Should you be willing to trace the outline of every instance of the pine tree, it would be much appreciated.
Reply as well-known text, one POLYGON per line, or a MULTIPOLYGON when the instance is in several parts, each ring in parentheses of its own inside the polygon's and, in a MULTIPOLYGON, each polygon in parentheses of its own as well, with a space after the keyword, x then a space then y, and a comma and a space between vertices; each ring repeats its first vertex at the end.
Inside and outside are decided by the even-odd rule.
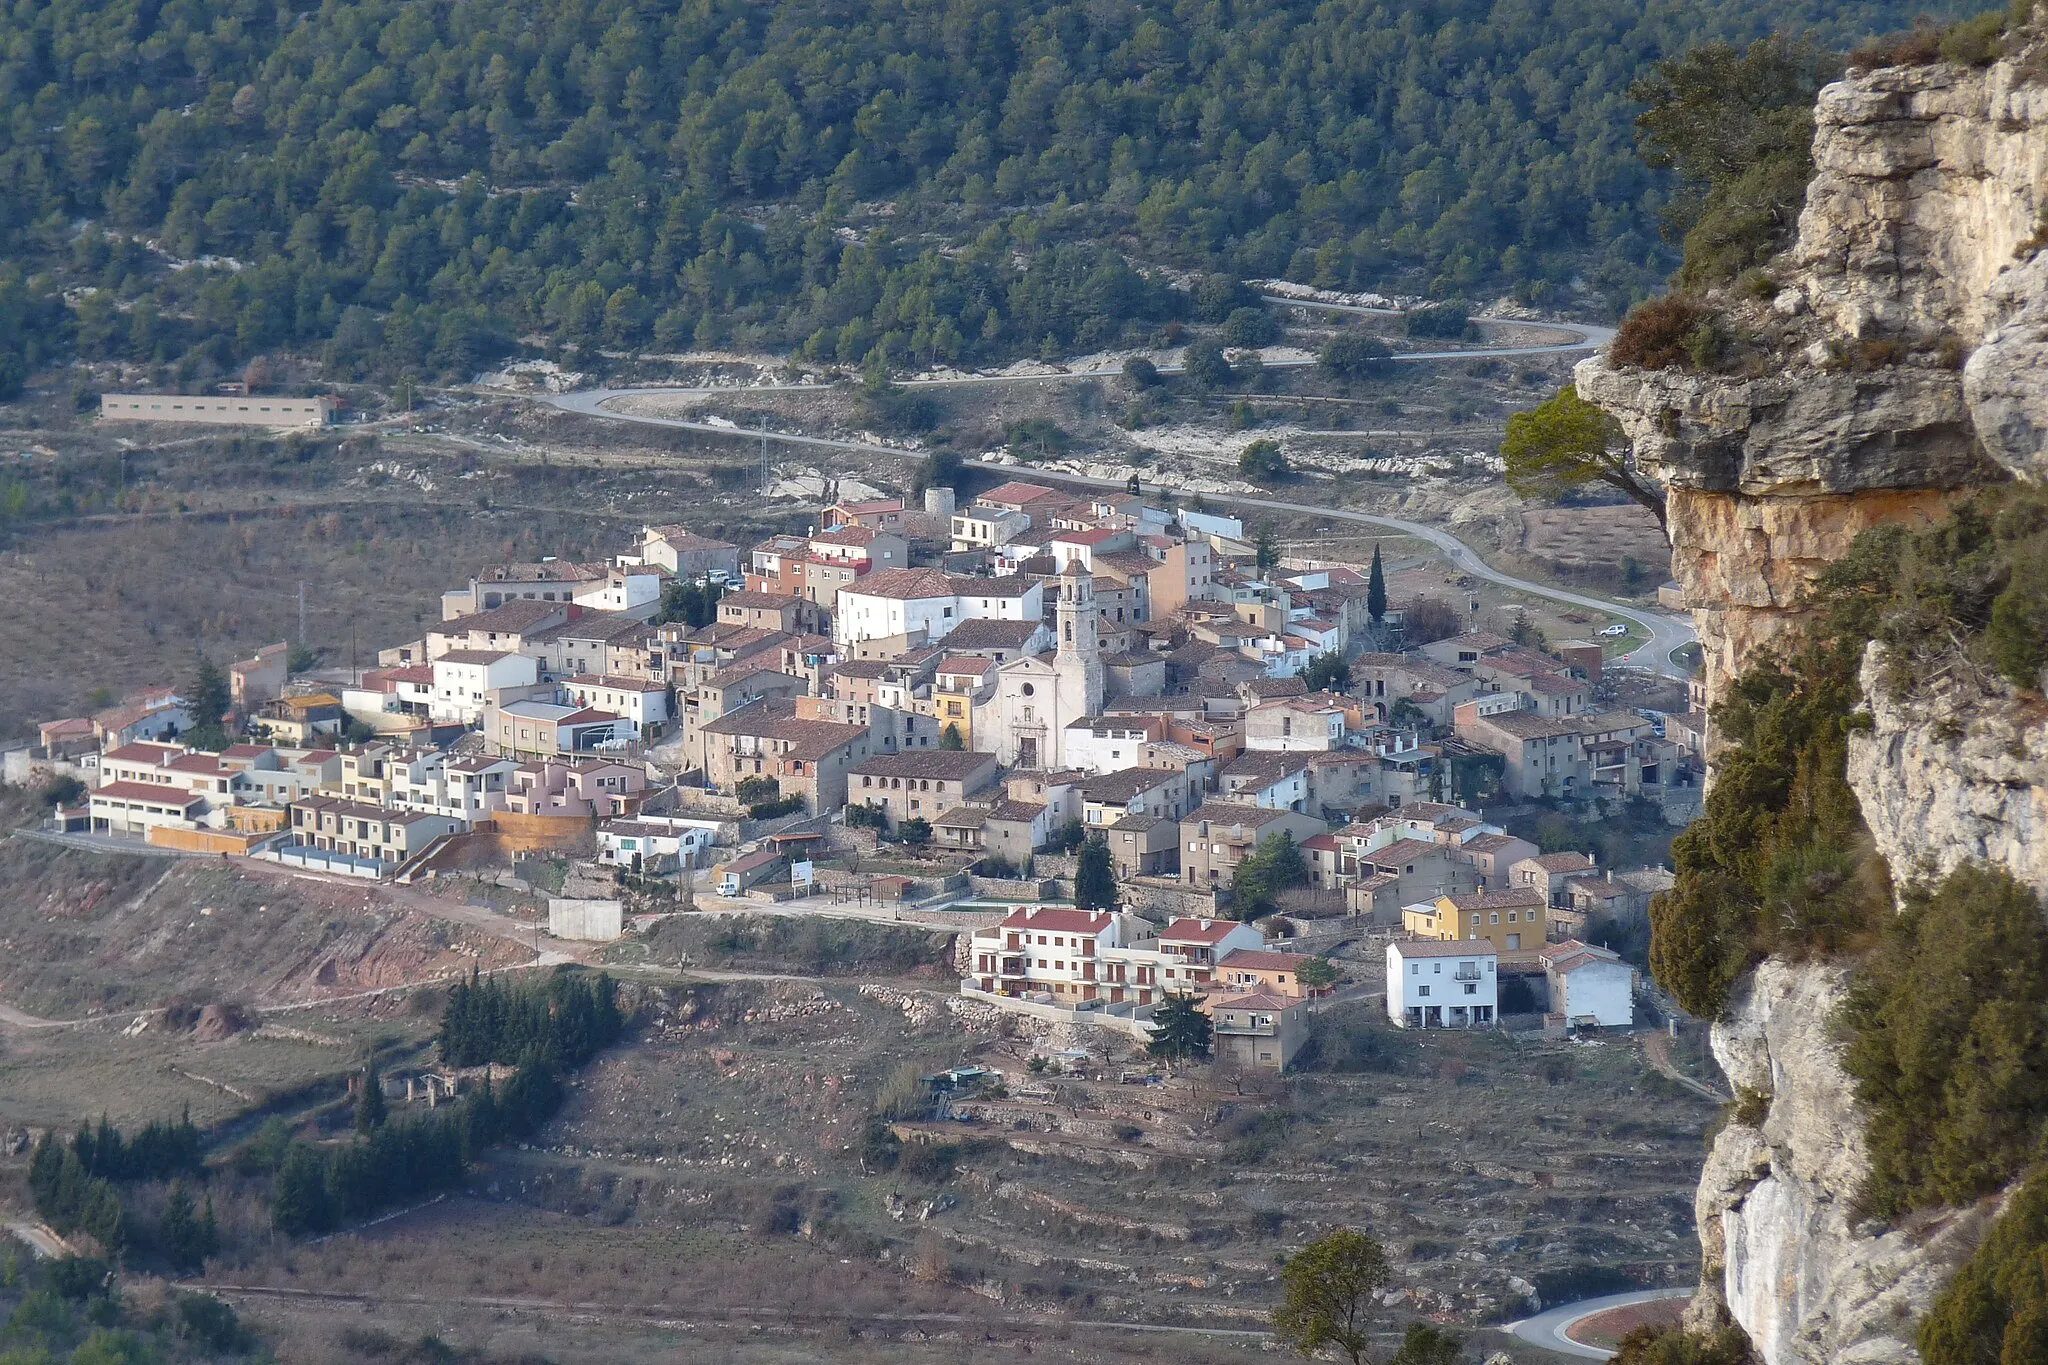
POLYGON ((1097 833, 1089 836, 1081 846, 1075 879, 1075 903, 1080 909, 1092 911, 1113 911, 1118 903, 1118 893, 1110 850, 1104 835, 1097 833))
POLYGON ((175 1271, 184 1272, 199 1269, 205 1256, 200 1250, 201 1228, 194 1216, 193 1201, 183 1182, 177 1181, 172 1184, 164 1213, 159 1224, 157 1241, 165 1259, 175 1271))
POLYGON ((318 1154, 304 1145, 295 1143, 288 1152, 277 1176, 273 1192, 273 1223, 278 1231, 293 1235, 325 1230, 332 1223, 327 1186, 328 1172, 318 1154))
POLYGON ((1387 593, 1380 548, 1376 542, 1370 569, 1367 596, 1368 613, 1373 624, 1377 626, 1383 621, 1388 607, 1387 593))
POLYGON ((1212 1030, 1211 1021, 1196 1005, 1192 995, 1169 995, 1156 1009, 1152 1018, 1153 1036, 1147 1048, 1153 1057, 1171 1061, 1208 1058, 1211 1050, 1212 1030))
POLYGON ((195 675, 189 685, 186 708, 195 730, 210 730, 220 725, 231 703, 231 693, 226 679, 218 667, 203 655, 198 655, 196 661, 195 675))

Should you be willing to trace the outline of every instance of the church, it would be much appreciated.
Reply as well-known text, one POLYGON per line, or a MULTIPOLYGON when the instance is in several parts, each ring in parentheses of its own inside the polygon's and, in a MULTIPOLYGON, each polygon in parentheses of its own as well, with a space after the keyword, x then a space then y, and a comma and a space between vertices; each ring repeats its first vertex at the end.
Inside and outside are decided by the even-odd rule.
POLYGON ((1105 699, 1105 676, 1092 574, 1075 558, 1070 558, 1057 580, 1056 617, 1057 646, 1055 654, 1024 657, 1001 666, 990 698, 975 707, 972 726, 973 748, 994 753, 1005 767, 1054 770, 1069 766, 1064 750, 1066 727, 1074 721, 1099 714, 1105 699))

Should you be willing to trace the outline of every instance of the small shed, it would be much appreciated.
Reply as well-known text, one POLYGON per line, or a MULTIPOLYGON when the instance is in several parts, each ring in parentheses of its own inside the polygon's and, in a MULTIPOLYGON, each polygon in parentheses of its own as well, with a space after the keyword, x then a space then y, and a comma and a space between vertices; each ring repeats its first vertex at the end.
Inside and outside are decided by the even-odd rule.
POLYGON ((766 847, 729 861, 720 868, 719 891, 721 895, 736 897, 743 894, 749 887, 770 879, 786 867, 786 860, 782 852, 773 847, 766 847))
POLYGON ((911 877, 894 874, 879 874, 870 878, 870 887, 875 900, 900 904, 910 899, 911 888, 916 884, 911 877))

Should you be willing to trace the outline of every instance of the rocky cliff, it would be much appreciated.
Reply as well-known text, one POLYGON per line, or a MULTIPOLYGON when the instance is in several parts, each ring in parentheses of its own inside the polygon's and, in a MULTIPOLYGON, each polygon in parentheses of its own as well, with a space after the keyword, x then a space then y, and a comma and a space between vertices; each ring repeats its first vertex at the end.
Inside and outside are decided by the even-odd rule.
MULTIPOLYGON (((2048 88, 2024 54, 1977 69, 1937 65, 1871 71, 1828 87, 1816 107, 1815 163, 1796 243, 1759 275, 1709 301, 1748 357, 1727 372, 1621 370, 1600 357, 1578 367, 1577 389, 1620 419, 1644 468, 1667 485, 1675 571, 1701 628, 1710 700, 1767 644, 1801 619, 1800 594, 1867 527, 1935 518, 1959 492, 2009 477, 2048 479, 2048 88)), ((1987 1210, 1948 1211, 1892 1227, 1857 1223, 1850 1206, 1867 1167, 1857 1105, 1828 1022, 1846 977, 1840 967, 1767 961, 1738 989, 1714 1035, 1717 1057, 1746 1100, 1714 1142, 1696 1200, 1705 1271, 1691 1324, 1740 1323, 1768 1365, 1916 1362, 1916 1325, 1941 1285, 1981 1239, 1987 1210)), ((1898 878, 1991 861, 2048 896, 2048 707, 1962 669, 1899 700, 1878 688, 1876 645, 1863 670, 1873 725, 1853 737, 1848 776, 1880 850, 1898 878)))
POLYGON ((1700 627, 1710 697, 1717 697, 1740 663, 1798 619, 1798 593, 1863 530, 1884 522, 1937 516, 1950 494, 2013 473, 2048 470, 2048 262, 2034 254, 2048 196, 2048 91, 2017 58, 1979 69, 1934 66, 1882 69, 1827 87, 1816 108, 1815 165, 1796 244, 1771 268, 1769 295, 1719 298, 1725 323, 1766 358, 1732 374, 1617 369, 1598 357, 1577 367, 1577 389, 1621 420, 1643 468, 1667 486, 1675 572, 1700 627))

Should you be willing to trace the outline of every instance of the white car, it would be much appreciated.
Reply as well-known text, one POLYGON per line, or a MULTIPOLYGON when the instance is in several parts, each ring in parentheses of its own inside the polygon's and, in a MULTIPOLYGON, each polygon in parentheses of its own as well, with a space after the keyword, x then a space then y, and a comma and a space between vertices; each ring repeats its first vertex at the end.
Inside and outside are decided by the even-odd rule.
POLYGON ((1627 635, 1629 631, 1629 626, 1625 624, 1616 624, 1602 629, 1599 634, 1604 637, 1618 637, 1627 635))

